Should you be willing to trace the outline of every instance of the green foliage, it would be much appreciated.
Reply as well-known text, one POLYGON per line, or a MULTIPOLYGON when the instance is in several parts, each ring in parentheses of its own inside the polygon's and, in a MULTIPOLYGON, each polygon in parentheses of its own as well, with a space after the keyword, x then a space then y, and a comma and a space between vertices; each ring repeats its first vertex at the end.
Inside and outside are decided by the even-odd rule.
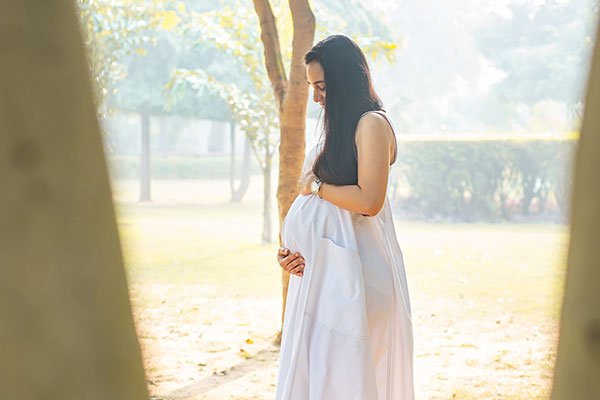
MULTIPOLYGON (((178 100, 174 106, 170 100, 165 86, 170 81, 172 72, 177 68, 183 65, 209 65, 220 57, 215 50, 204 46, 197 46, 190 48, 181 45, 180 32, 155 32, 156 45, 147 46, 147 55, 142 57, 136 54, 125 56, 122 60, 127 68, 128 74, 127 78, 118 82, 115 87, 115 92, 109 102, 111 106, 122 111, 137 112, 145 112, 154 115, 175 115, 187 117, 225 121, 231 121, 231 114, 225 101, 212 91, 203 89, 197 92, 190 90, 184 90, 178 93, 178 100)), ((227 61, 221 64, 221 70, 229 72, 227 61)))
POLYGON ((506 101, 531 105, 542 100, 550 99, 572 105, 581 100, 581 91, 572 88, 583 88, 585 73, 593 41, 588 32, 594 31, 587 26, 595 21, 586 19, 598 1, 577 1, 569 0, 558 2, 512 2, 509 6, 510 18, 498 16, 478 33, 477 40, 480 51, 498 67, 508 75, 503 80, 495 85, 494 91, 498 98, 506 101))
POLYGON ((97 110, 102 118, 109 112, 106 106, 107 97, 113 93, 115 83, 127 77, 127 70, 120 60, 128 54, 146 55, 147 51, 144 46, 153 41, 152 32, 161 29, 167 29, 170 25, 169 15, 162 10, 171 1, 153 0, 77 0, 83 36, 88 56, 88 62, 96 89, 97 110))
POLYGON ((403 201, 403 208, 426 218, 439 217, 470 221, 511 219, 515 214, 528 215, 531 211, 532 202, 536 203, 536 212, 543 213, 550 194, 554 196, 556 210, 561 216, 565 216, 570 183, 570 161, 576 141, 572 139, 551 140, 543 139, 513 140, 504 139, 490 140, 457 140, 436 139, 423 141, 404 141, 399 148, 399 165, 410 191, 410 196, 403 201))
POLYGON ((181 31, 187 47, 194 47, 198 45, 211 46, 221 54, 221 60, 229 61, 210 68, 210 64, 197 68, 175 68, 172 73, 172 78, 165 87, 170 92, 170 100, 167 107, 173 107, 180 103, 184 93, 190 89, 199 94, 207 92, 215 94, 226 102, 233 117, 250 141, 260 166, 264 169, 277 148, 279 141, 279 127, 278 114, 270 84, 263 62, 258 20, 253 10, 241 3, 236 8, 226 5, 218 9, 199 12, 189 11, 182 15, 181 31), (225 75, 222 65, 232 65, 236 67, 236 71, 227 70, 225 75))
MULTIPOLYGON (((183 65, 206 64, 206 60, 214 59, 216 51, 200 44, 191 49, 181 46, 180 22, 187 9, 184 2, 171 0, 78 0, 79 12, 92 78, 95 84, 97 109, 100 118, 104 119, 115 110, 161 115, 167 114, 224 121, 231 121, 231 115, 225 102, 213 92, 203 90, 196 93, 182 91, 178 106, 167 109, 167 97, 165 86, 170 79, 172 70, 183 65)), ((107 152, 113 153, 116 133, 107 129, 104 136, 107 152)), ((223 63, 225 72, 228 63, 223 63)))
POLYGON ((403 41, 393 34, 393 29, 386 24, 381 17, 370 7, 365 6, 362 0, 319 0, 314 9, 317 23, 315 40, 320 40, 331 34, 338 33, 344 33, 356 41, 363 51, 371 60, 375 60, 382 56, 390 63, 396 62, 396 53, 403 41))
MULTIPOLYGON (((270 81, 265 68, 258 18, 247 2, 233 0, 225 2, 218 8, 199 12, 189 11, 181 15, 180 29, 188 47, 199 44, 212 46, 226 57, 229 65, 234 65, 238 67, 237 73, 224 74, 220 68, 210 68, 210 64, 197 68, 176 68, 173 72, 172 79, 167 85, 170 95, 169 107, 179 104, 183 95, 189 88, 198 93, 213 92, 226 101, 233 116, 251 142, 253 150, 263 169, 279 145, 279 116, 270 81)), ((358 37, 357 41, 364 46, 366 53, 373 58, 383 54, 391 61, 397 46, 394 42, 387 41, 378 36, 360 36, 372 26, 377 26, 379 31, 387 33, 382 24, 376 23, 377 19, 361 5, 357 3, 357 7, 351 7, 345 16, 352 21, 359 20, 363 21, 362 29, 352 23, 348 33, 358 37)), ((283 75, 287 77, 284 65, 290 65, 292 48, 292 22, 287 2, 273 0, 272 4, 277 22, 283 60, 283 75)), ((327 31, 334 31, 347 22, 324 15, 322 19, 317 16, 320 26, 325 26, 327 31)), ((343 8, 344 2, 331 0, 323 2, 323 6, 343 8)))

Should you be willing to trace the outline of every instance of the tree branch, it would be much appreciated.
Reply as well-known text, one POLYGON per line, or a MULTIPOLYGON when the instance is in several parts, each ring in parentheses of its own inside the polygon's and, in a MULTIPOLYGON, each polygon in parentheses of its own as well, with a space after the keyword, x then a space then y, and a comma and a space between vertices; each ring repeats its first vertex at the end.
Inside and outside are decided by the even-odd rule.
POLYGON ((261 40, 264 46, 265 64, 267 71, 273 90, 278 110, 281 111, 282 106, 287 90, 287 77, 284 66, 275 19, 269 0, 253 0, 255 11, 259 18, 261 30, 261 40))
POLYGON ((310 49, 313 43, 316 22, 315 17, 310 7, 308 0, 289 0, 289 4, 292 16, 293 24, 292 56, 290 70, 290 84, 300 89, 300 97, 308 97, 308 88, 306 81, 303 58, 305 53, 310 49))

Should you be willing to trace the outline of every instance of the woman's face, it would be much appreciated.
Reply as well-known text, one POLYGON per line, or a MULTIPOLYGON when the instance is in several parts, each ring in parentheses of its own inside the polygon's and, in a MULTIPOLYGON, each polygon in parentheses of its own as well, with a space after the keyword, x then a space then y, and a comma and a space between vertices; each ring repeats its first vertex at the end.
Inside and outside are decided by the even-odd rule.
POLYGON ((325 105, 325 98, 326 94, 325 89, 326 89, 325 82, 324 71, 321 64, 317 61, 311 61, 306 67, 306 71, 308 84, 313 87, 313 101, 320 104, 323 108, 325 105))

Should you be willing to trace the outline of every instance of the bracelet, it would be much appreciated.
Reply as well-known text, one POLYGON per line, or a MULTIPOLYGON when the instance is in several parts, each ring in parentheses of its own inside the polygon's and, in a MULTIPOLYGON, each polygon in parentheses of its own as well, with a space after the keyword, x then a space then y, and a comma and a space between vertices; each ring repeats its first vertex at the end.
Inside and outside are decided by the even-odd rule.
POLYGON ((316 190, 316 194, 321 198, 322 198, 321 192, 322 182, 318 177, 316 180, 318 185, 316 190))
POLYGON ((320 197, 321 197, 320 194, 321 181, 317 176, 311 185, 312 193, 312 194, 316 194, 320 197))

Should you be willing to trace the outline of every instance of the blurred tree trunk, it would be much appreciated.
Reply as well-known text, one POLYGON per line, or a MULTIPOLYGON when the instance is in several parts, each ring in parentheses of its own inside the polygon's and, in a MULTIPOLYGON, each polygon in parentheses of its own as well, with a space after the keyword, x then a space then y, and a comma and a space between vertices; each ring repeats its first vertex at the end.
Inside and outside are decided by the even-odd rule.
POLYGON ((65 0, 36 1, 30 0, 0 1, 0 53, 0 86, 3 92, 0 107, 0 180, 2 187, 0 198, 0 343, 2 347, 0 398, 25 400, 44 399, 112 399, 135 400, 148 398, 139 344, 135 332, 100 132, 74 2, 65 0))
POLYGON ((571 232, 564 300, 562 312, 559 344, 552 399, 558 400, 585 399, 600 399, 600 310, 600 263, 598 255, 598 246, 600 235, 600 182, 598 176, 600 169, 600 115, 597 111, 600 107, 600 44, 597 39, 590 73, 582 131, 575 159, 575 173, 571 211, 571 232))
POLYGON ((231 202, 235 203, 240 202, 247 191, 250 181, 250 170, 251 152, 252 150, 250 140, 246 136, 244 143, 244 148, 241 172, 241 178, 239 186, 236 190, 235 185, 235 122, 232 121, 230 129, 231 145, 231 161, 230 172, 231 202))
POLYGON ((140 201, 151 201, 151 178, 150 139, 150 115, 147 113, 140 113, 141 121, 141 141, 140 164, 140 201))
POLYGON ((216 153, 223 153, 225 150, 225 137, 226 127, 221 121, 211 121, 211 126, 208 145, 208 151, 216 153))
POLYGON ((265 157, 265 167, 263 175, 264 188, 263 189, 263 229, 262 244, 272 243, 272 230, 271 207, 271 195, 272 191, 271 187, 272 167, 272 157, 265 157))
MULTIPOLYGON (((261 40, 264 46, 265 64, 270 81, 272 85, 279 114, 281 140, 279 150, 280 160, 277 196, 279 209, 279 228, 286 215, 292 202, 298 194, 297 185, 305 155, 305 129, 308 94, 303 57, 313 44, 315 29, 315 18, 310 7, 308 0, 289 0, 293 23, 292 56, 289 79, 285 71, 275 19, 270 4, 268 0, 253 0, 255 10, 259 18, 261 30, 261 40)), ((282 270, 282 293, 283 299, 281 320, 283 325, 283 319, 289 279, 289 274, 282 270)), ((281 330, 276 339, 277 344, 281 339, 281 330)), ((279 245, 281 245, 281 234, 279 234, 279 245)))
POLYGON ((160 116, 158 119, 159 126, 158 143, 158 151, 161 156, 164 156, 168 154, 170 124, 168 123, 167 116, 160 116))

